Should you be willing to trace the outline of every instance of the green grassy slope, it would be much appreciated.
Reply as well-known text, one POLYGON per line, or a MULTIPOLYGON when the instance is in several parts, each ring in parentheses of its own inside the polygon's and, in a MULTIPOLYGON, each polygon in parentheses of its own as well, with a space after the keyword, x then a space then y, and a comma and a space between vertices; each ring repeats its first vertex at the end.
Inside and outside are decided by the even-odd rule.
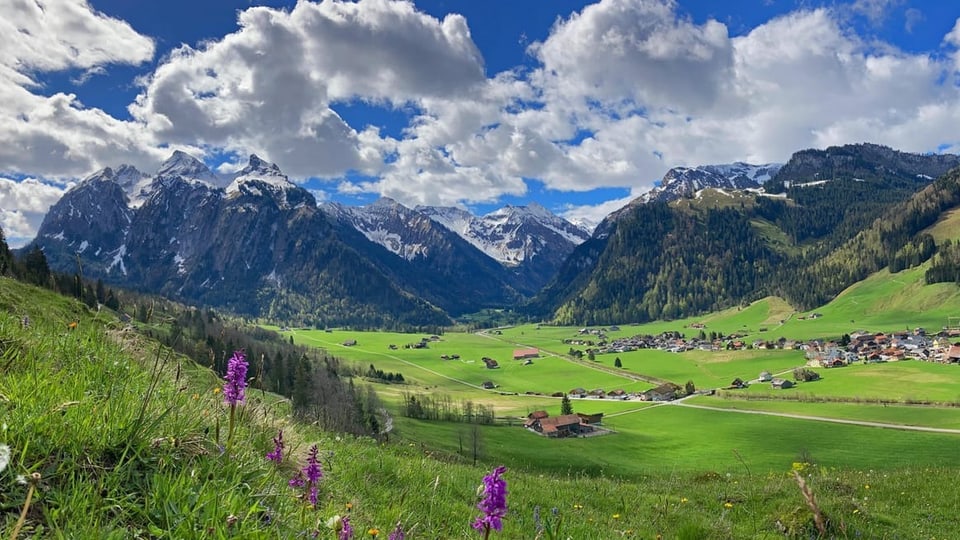
MULTIPOLYGON (((20 538, 335 538, 323 523, 335 514, 350 516, 357 538, 370 537, 374 528, 383 539, 399 520, 413 540, 479 537, 469 524, 478 514, 476 489, 484 472, 500 462, 495 446, 535 447, 523 432, 504 427, 482 432, 484 447, 476 467, 467 458, 399 438, 404 431, 416 429, 401 419, 388 444, 323 432, 289 422, 284 400, 249 389, 232 444, 226 450, 228 415, 217 392, 221 381, 126 331, 109 313, 94 314, 72 302, 0 277, 0 420, 0 444, 11 449, 11 460, 0 469, 0 532, 20 538), (315 443, 324 471, 316 509, 286 483, 315 443), (289 446, 279 467, 263 459, 280 427, 289 446), (29 495, 30 501, 19 535, 13 533, 29 495), (41 476, 34 485, 19 482, 33 472, 41 476), (21 314, 29 314, 31 325, 22 327, 21 314)), ((616 446, 623 436, 553 442, 539 439, 528 464, 514 463, 507 472, 509 509, 499 538, 537 538, 536 508, 544 519, 562 519, 561 538, 595 539, 623 538, 806 538, 816 534, 811 514, 788 470, 794 465, 778 459, 766 474, 768 445, 746 446, 747 431, 765 432, 763 425, 729 424, 741 437, 712 449, 711 432, 716 421, 691 420, 691 411, 662 406, 612 418, 623 429, 645 430, 651 446, 641 451, 616 446), (625 458, 646 466, 626 480, 602 465, 605 458, 610 464, 625 458), (701 452, 696 469, 651 466, 656 455, 679 462, 701 452), (687 424, 691 438, 670 443, 669 432, 687 424), (587 470, 577 465, 577 456, 591 454, 597 465, 587 470), (665 414, 668 418, 644 428, 647 413, 665 414), (599 452, 594 442, 610 445, 599 452), (734 444, 741 456, 731 458, 734 444)), ((830 436, 835 453, 865 454, 862 469, 827 468, 831 452, 808 453, 824 465, 800 465, 828 521, 828 536, 926 538, 960 528, 954 510, 958 496, 951 483, 940 481, 959 474, 948 455, 937 466, 907 463, 913 452, 904 441, 891 443, 865 429, 830 436), (868 470, 889 451, 902 457, 893 469, 868 470), (867 453, 860 441, 877 440, 867 453)), ((817 436, 797 423, 790 427, 795 444, 817 436)), ((438 440, 452 438, 450 423, 428 429, 438 440)))

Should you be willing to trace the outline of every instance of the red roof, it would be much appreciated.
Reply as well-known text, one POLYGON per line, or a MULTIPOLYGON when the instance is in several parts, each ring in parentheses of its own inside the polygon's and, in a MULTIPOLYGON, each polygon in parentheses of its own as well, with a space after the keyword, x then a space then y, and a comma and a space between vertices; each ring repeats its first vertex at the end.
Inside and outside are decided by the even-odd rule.
POLYGON ((539 350, 536 348, 527 348, 523 349, 515 349, 513 352, 513 358, 518 359, 530 357, 535 357, 539 356, 539 350))

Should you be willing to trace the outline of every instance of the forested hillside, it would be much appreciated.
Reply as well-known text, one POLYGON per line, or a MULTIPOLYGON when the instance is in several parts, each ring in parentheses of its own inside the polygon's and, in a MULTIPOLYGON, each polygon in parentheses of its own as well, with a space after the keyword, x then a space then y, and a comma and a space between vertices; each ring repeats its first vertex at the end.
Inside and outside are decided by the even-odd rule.
POLYGON ((798 152, 767 185, 766 193, 706 191, 668 203, 632 203, 602 224, 594 238, 578 248, 552 283, 528 306, 531 312, 563 324, 594 324, 678 318, 728 307, 773 294, 804 310, 826 303, 845 288, 886 266, 894 272, 921 264, 942 249, 928 280, 949 280, 956 275, 953 248, 947 243, 939 247, 931 236, 921 233, 946 211, 960 205, 960 169, 954 169, 933 182, 927 173, 943 173, 958 162, 956 156, 924 156, 902 153, 874 145, 854 145, 823 150, 798 152))

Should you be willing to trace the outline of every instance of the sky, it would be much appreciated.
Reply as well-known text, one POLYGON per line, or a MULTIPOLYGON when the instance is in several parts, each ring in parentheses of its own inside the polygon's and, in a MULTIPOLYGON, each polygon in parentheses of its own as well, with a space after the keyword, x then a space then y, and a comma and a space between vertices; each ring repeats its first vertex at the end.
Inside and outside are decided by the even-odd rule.
POLYGON ((597 221, 652 187, 672 167, 745 161, 751 163, 785 162, 795 150, 869 141, 909 152, 960 152, 960 3, 912 0, 598 0, 282 1, 198 0, 0 0, 0 225, 12 246, 22 245, 34 236, 48 208, 71 186, 100 168, 128 163, 150 174, 176 149, 187 151, 224 174, 241 168, 251 153, 273 162, 320 199, 363 205, 385 195, 411 207, 418 204, 460 206, 482 214, 505 204, 537 202, 567 218, 597 221))

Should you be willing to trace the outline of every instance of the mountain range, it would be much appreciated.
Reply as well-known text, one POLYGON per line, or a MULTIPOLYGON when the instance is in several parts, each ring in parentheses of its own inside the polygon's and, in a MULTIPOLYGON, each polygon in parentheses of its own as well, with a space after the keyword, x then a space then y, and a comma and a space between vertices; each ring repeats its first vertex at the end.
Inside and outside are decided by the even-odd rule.
POLYGON ((233 175, 218 175, 192 156, 177 151, 152 175, 127 166, 99 170, 70 190, 48 213, 33 244, 42 248, 53 268, 194 303, 226 308, 241 313, 309 324, 402 327, 447 324, 451 318, 486 308, 513 307, 532 317, 577 324, 624 322, 686 316, 776 294, 803 308, 826 299, 894 259, 919 264, 936 250, 917 238, 933 215, 916 207, 945 209, 952 207, 949 170, 960 165, 957 156, 908 154, 870 143, 796 152, 786 164, 753 165, 742 163, 670 169, 656 187, 610 215, 590 233, 536 204, 505 207, 480 217, 452 207, 408 207, 388 198, 360 207, 331 203, 317 204, 311 194, 290 181, 277 166, 252 155, 247 166, 233 175), (870 264, 852 264, 856 248, 875 253, 870 264), (900 224, 876 231, 877 222, 900 224))
POLYGON ((446 324, 452 316, 484 308, 515 304, 540 290, 574 247, 590 235, 539 206, 506 208, 479 219, 458 209, 423 207, 411 210, 388 198, 361 208, 328 203, 318 206, 312 195, 288 180, 278 167, 252 154, 246 167, 232 175, 217 175, 201 161, 178 150, 152 176, 127 165, 99 170, 70 190, 49 211, 33 244, 43 249, 52 268, 176 298, 188 302, 227 308, 244 314, 282 318, 298 318, 315 324, 396 325, 446 324), (460 223, 448 220, 456 211, 460 223))

